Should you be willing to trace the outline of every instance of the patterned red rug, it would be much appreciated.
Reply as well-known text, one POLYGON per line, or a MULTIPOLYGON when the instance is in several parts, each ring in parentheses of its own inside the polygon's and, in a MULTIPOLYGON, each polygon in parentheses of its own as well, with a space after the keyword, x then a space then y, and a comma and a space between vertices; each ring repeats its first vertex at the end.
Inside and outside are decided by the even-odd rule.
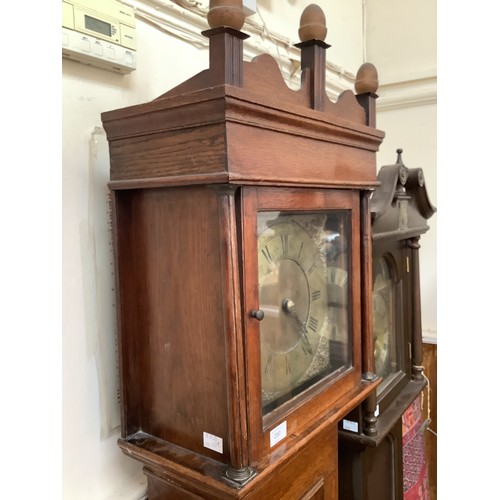
POLYGON ((426 458, 425 457, 425 449, 424 434, 426 427, 424 424, 425 420, 422 415, 421 402, 421 398, 419 395, 403 415, 402 420, 403 460, 403 480, 404 500, 430 500, 426 458))

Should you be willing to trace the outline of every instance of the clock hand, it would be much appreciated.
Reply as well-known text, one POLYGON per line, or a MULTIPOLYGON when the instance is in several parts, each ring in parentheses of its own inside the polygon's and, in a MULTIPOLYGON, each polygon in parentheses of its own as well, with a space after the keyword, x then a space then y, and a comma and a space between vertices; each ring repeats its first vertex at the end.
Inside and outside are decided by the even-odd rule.
POLYGON ((300 328, 301 332, 301 337, 304 341, 308 353, 312 355, 313 351, 310 344, 305 323, 302 322, 298 316, 296 311, 294 302, 290 299, 285 299, 282 303, 282 307, 284 311, 290 314, 292 318, 296 321, 300 328))

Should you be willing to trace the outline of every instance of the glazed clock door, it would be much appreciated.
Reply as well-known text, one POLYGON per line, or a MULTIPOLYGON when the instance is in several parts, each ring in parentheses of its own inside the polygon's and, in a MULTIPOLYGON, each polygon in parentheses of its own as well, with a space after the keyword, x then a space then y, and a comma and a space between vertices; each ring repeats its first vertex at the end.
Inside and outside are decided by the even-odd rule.
POLYGON ((399 364, 398 355, 396 347, 396 333, 397 323, 396 319, 397 309, 397 284, 394 277, 394 271, 392 262, 389 257, 383 256, 376 259, 373 264, 373 291, 372 298, 375 373, 384 380, 377 390, 382 393, 385 388, 389 384, 394 376, 399 370, 399 364))
POLYGON ((393 399, 391 394, 395 394, 400 387, 406 382, 409 376, 405 370, 405 357, 409 356, 409 344, 404 341, 405 333, 410 326, 404 320, 409 316, 405 312, 406 304, 403 297, 406 284, 405 250, 399 243, 391 248, 375 243, 373 249, 373 286, 372 299, 375 373, 384 380, 377 388, 377 397, 382 409, 393 399))
POLYGON ((266 415, 334 371, 351 365, 351 358, 349 350, 348 293, 347 255, 334 248, 335 237, 347 223, 347 214, 330 212, 261 211, 257 213, 259 310, 263 316, 260 320, 260 344, 262 400, 262 414, 266 415), (332 348, 334 339, 341 347, 336 354, 332 348), (335 287, 336 301, 333 307, 334 293, 332 287, 335 287))
POLYGON ((279 191, 270 188, 250 189, 245 190, 243 207, 245 224, 243 229, 246 294, 245 301, 246 332, 248 359, 251 434, 260 441, 259 450, 271 447, 295 429, 288 427, 292 421, 300 428, 300 417, 287 420, 287 416, 294 412, 300 415, 320 393, 359 375, 359 359, 354 354, 353 343, 360 341, 354 330, 360 318, 353 311, 358 295, 359 285, 352 273, 353 260, 359 258, 353 250, 353 226, 359 228, 357 197, 348 192, 318 191, 302 189, 279 191))

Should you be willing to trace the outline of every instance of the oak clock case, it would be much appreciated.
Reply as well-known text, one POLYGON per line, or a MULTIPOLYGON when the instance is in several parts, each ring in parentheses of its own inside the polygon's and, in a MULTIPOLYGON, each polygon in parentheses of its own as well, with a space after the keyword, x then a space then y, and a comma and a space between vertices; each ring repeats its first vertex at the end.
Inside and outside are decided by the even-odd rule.
POLYGON ((423 374, 419 266, 418 252, 420 236, 428 230, 427 220, 437 209, 429 202, 422 169, 408 169, 402 162, 402 150, 398 149, 396 164, 381 167, 378 177, 380 184, 371 198, 372 230, 373 245, 372 250, 372 315, 374 343, 375 373, 384 380, 377 388, 374 396, 378 410, 376 433, 367 433, 363 427, 364 410, 362 405, 345 417, 339 427, 339 498, 347 500, 376 500, 403 499, 403 482, 402 415, 421 392, 427 383, 423 374))
POLYGON ((375 392, 380 380, 365 376, 374 372, 372 329, 366 319, 371 308, 371 268, 369 196, 376 184, 375 154, 385 134, 375 128, 376 69, 364 64, 358 73, 357 95, 348 89, 334 104, 325 93, 325 26, 321 33, 309 32, 311 12, 316 21, 325 17, 316 4, 305 9, 300 22, 301 87, 297 92, 287 88, 277 63, 268 54, 243 62, 243 14, 236 2, 219 1, 210 3, 208 39, 210 67, 152 101, 101 114, 110 149, 110 174, 118 313, 121 397, 121 436, 117 444, 126 455, 144 464, 149 499, 338 498, 338 422, 375 392), (217 16, 238 12, 222 22, 217 16))

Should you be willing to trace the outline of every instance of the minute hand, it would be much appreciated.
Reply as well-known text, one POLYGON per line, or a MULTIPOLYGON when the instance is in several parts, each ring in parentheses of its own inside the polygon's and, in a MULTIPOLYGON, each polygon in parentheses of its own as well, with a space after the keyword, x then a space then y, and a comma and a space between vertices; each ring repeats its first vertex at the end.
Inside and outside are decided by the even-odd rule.
POLYGON ((305 344, 308 353, 312 355, 313 351, 309 341, 308 336, 307 329, 305 323, 301 321, 296 312, 295 305, 293 301, 289 299, 285 299, 282 304, 283 310, 291 315, 291 316, 296 322, 299 326, 301 331, 301 337, 305 344))

